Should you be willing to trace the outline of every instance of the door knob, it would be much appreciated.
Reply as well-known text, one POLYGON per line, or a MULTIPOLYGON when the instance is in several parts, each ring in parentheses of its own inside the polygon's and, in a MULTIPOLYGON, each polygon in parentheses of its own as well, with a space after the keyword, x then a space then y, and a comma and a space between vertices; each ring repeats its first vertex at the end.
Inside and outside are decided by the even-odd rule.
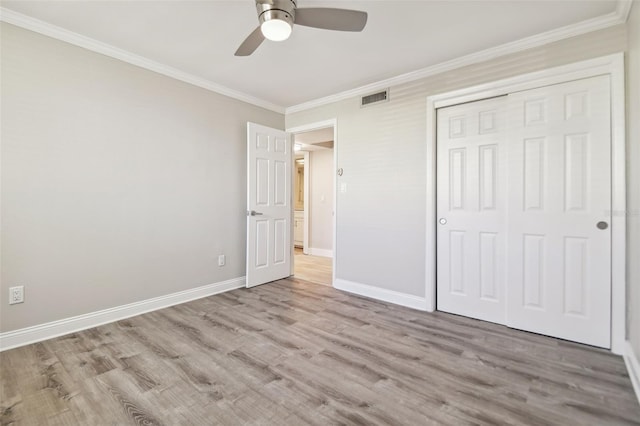
POLYGON ((604 230, 608 228, 608 223, 604 221, 601 221, 596 224, 597 228, 601 230, 604 230))
POLYGON ((439 222, 441 225, 445 225, 447 222, 448 221, 444 218, 441 218, 440 217, 439 222))
POLYGON ((253 210, 252 209, 249 213, 250 216, 256 216, 263 215, 263 213, 257 212, 253 210))

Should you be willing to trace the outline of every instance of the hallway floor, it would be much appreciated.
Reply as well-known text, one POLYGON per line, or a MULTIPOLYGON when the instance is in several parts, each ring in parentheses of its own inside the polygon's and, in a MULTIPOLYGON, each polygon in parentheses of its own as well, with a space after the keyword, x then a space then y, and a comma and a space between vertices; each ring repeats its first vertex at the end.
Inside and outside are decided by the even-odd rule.
POLYGON ((294 254, 294 276, 299 279, 319 284, 331 286, 332 284, 332 258, 308 255, 303 254, 302 249, 296 247, 294 254))

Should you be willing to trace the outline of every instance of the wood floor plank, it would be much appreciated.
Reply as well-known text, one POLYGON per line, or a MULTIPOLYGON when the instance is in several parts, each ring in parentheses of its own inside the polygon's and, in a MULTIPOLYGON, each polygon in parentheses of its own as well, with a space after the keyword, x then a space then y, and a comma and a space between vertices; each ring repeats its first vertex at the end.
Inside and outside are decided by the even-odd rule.
POLYGON ((132 425, 139 424, 310 425, 521 424, 640 425, 640 409, 621 358, 603 350, 440 312, 426 313, 342 292, 297 278, 217 295, 35 344, 0 353, 0 425, 132 425))
POLYGON ((96 382, 96 378, 92 377, 79 384, 81 392, 69 401, 69 406, 75 417, 78 421, 78 425, 115 425, 119 424, 128 425, 135 424, 126 415, 119 405, 109 397, 108 393, 103 390, 96 382))
POLYGON ((138 391, 136 385, 128 379, 129 376, 125 374, 122 370, 116 369, 97 376, 94 380, 102 391, 101 393, 105 395, 118 405, 122 413, 124 413, 129 422, 136 424, 153 425, 159 425, 163 424, 161 417, 157 415, 158 411, 148 400, 142 393, 138 391))

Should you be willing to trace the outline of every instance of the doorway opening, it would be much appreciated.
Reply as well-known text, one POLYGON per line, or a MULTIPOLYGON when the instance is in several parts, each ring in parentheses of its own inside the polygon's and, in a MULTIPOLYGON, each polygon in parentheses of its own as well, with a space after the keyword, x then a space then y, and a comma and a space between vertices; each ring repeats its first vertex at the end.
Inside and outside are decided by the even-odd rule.
POLYGON ((288 130, 294 136, 294 159, 292 192, 293 196, 293 221, 292 244, 293 248, 292 265, 292 275, 299 279, 319 284, 332 286, 333 282, 335 264, 334 260, 335 234, 335 175, 335 124, 328 122, 288 130))

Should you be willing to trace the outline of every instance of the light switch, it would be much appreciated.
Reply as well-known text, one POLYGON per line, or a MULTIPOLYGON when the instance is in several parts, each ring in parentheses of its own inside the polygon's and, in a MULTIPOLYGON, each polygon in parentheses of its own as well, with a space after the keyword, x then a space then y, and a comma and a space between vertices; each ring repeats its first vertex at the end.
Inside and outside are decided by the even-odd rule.
POLYGON ((344 194, 345 193, 347 192, 347 183, 341 183, 340 186, 340 192, 344 194))

